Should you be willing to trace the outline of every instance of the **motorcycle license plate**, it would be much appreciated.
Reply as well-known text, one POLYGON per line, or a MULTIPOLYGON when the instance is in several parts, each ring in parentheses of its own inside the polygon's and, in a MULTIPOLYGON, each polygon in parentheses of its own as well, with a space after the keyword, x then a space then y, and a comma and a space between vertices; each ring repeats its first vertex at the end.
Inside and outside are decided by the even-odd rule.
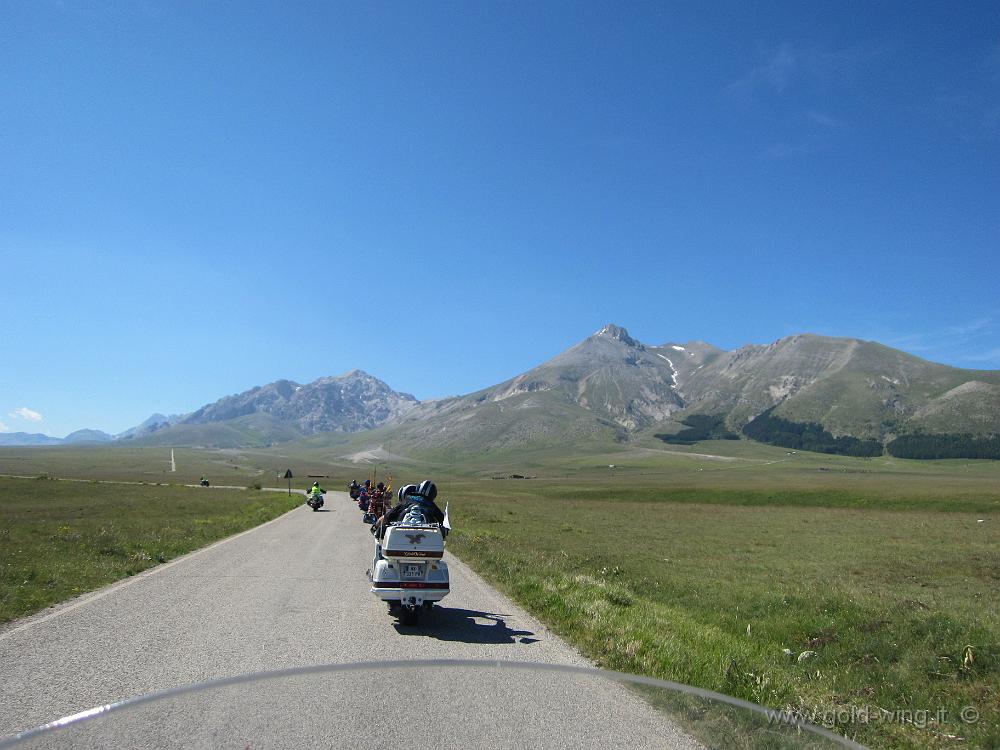
POLYGON ((407 564, 403 566, 403 578, 423 578, 423 565, 419 564, 407 564))

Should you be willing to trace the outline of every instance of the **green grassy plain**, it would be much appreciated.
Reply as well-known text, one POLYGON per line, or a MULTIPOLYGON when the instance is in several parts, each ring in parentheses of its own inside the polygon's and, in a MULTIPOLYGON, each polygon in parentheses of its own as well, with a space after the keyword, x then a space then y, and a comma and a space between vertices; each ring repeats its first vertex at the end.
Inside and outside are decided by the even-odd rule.
MULTIPOLYGON (((885 457, 865 459, 795 452, 742 440, 669 447, 651 437, 618 446, 554 445, 535 450, 400 456, 377 464, 380 479, 392 472, 395 485, 430 477, 438 481, 442 502, 450 502, 454 527, 450 549, 603 666, 714 689, 771 707, 798 711, 874 747, 1000 747, 1000 461, 912 461, 885 457), (959 717, 964 706, 975 706, 979 721, 965 724, 959 717), (890 721, 883 712, 910 712, 890 721)), ((275 473, 291 467, 301 488, 317 473, 328 490, 367 476, 376 465, 348 461, 344 456, 372 445, 355 436, 317 437, 274 448, 219 451, 176 448, 178 472, 169 473, 169 448, 0 449, 0 472, 192 483, 204 472, 216 484, 276 483, 275 473)), ((59 526, 74 522, 54 519, 41 538, 58 547, 59 526)))
POLYGON ((209 477, 213 484, 244 486, 265 476, 265 471, 258 463, 248 460, 248 452, 240 450, 207 450, 191 448, 175 448, 174 453, 177 471, 171 472, 171 451, 170 447, 96 446, 53 446, 0 448, 0 475, 31 477, 43 475, 57 478, 96 479, 104 481, 116 481, 179 484, 196 484, 202 475, 209 477))
POLYGON ((0 624, 139 572, 224 537, 263 523, 298 505, 302 497, 269 492, 112 483, 0 478, 0 624))
MULTIPOLYGON (((213 486, 246 487, 256 482, 266 486, 285 486, 285 481, 280 478, 289 467, 294 471, 293 487, 305 488, 310 474, 328 477, 332 467, 326 456, 299 456, 275 449, 209 449, 182 447, 173 449, 177 471, 171 471, 171 451, 170 447, 130 446, 99 447, 89 446, 55 446, 47 447, 0 448, 0 476, 33 478, 38 476, 136 483, 197 484, 202 476, 207 477, 213 486)), ((363 476, 365 472, 363 468, 356 473, 363 476)))
MULTIPOLYGON (((958 467, 911 467, 919 479, 825 471, 812 478, 759 465, 741 473, 753 490, 735 490, 725 472, 712 481, 700 475, 687 484, 667 484, 646 466, 596 472, 583 483, 550 480, 454 481, 447 487, 455 528, 450 549, 605 667, 706 687, 772 707, 797 711, 873 747, 996 747, 1000 742, 1000 526, 1000 487, 987 479, 969 480, 958 467), (945 722, 888 722, 882 711, 946 711, 945 722), (979 721, 968 725, 959 718, 964 706, 978 709, 979 721), (843 717, 875 717, 868 724, 843 717)), ((864 461, 836 463, 860 472, 864 461)), ((992 477, 991 465, 969 469, 992 477)))

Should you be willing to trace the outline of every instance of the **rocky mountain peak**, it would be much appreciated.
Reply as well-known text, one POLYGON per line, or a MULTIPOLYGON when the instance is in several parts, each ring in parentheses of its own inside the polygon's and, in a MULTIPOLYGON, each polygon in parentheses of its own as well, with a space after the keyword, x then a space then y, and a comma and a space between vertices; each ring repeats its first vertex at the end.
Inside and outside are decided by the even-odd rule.
POLYGON ((617 341, 621 342, 631 347, 641 347, 642 345, 636 340, 631 337, 626 329, 615 324, 609 323, 594 335, 597 336, 605 336, 617 341))

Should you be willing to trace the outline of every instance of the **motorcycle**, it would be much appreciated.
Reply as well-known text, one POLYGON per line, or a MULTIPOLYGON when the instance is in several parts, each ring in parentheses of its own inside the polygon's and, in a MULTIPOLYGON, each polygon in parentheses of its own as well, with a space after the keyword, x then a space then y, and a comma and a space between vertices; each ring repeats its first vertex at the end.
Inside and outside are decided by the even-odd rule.
POLYGON ((200 481, 200 486, 205 487, 209 487, 210 485, 209 480, 202 478, 200 481))
MULTIPOLYGON (((446 535, 451 529, 446 507, 444 523, 429 522, 419 508, 413 507, 399 522, 387 525, 381 539, 376 536, 374 557, 372 567, 368 572, 372 594, 388 604, 390 614, 399 618, 401 624, 408 626, 416 625, 421 610, 430 610, 435 602, 439 602, 451 591, 448 564, 442 560, 446 535)), ((373 525, 373 534, 378 529, 373 525)))
POLYGON ((324 505, 324 498, 322 493, 311 493, 307 498, 306 503, 313 511, 317 511, 324 505))

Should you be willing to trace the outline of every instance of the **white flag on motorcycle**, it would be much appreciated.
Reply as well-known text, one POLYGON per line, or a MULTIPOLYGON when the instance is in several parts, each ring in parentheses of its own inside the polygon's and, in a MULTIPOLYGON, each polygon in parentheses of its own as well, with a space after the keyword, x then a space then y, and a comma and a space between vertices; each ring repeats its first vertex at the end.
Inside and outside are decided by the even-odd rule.
POLYGON ((446 502, 446 507, 444 512, 444 516, 443 527, 451 531, 450 521, 449 516, 448 505, 446 502))

